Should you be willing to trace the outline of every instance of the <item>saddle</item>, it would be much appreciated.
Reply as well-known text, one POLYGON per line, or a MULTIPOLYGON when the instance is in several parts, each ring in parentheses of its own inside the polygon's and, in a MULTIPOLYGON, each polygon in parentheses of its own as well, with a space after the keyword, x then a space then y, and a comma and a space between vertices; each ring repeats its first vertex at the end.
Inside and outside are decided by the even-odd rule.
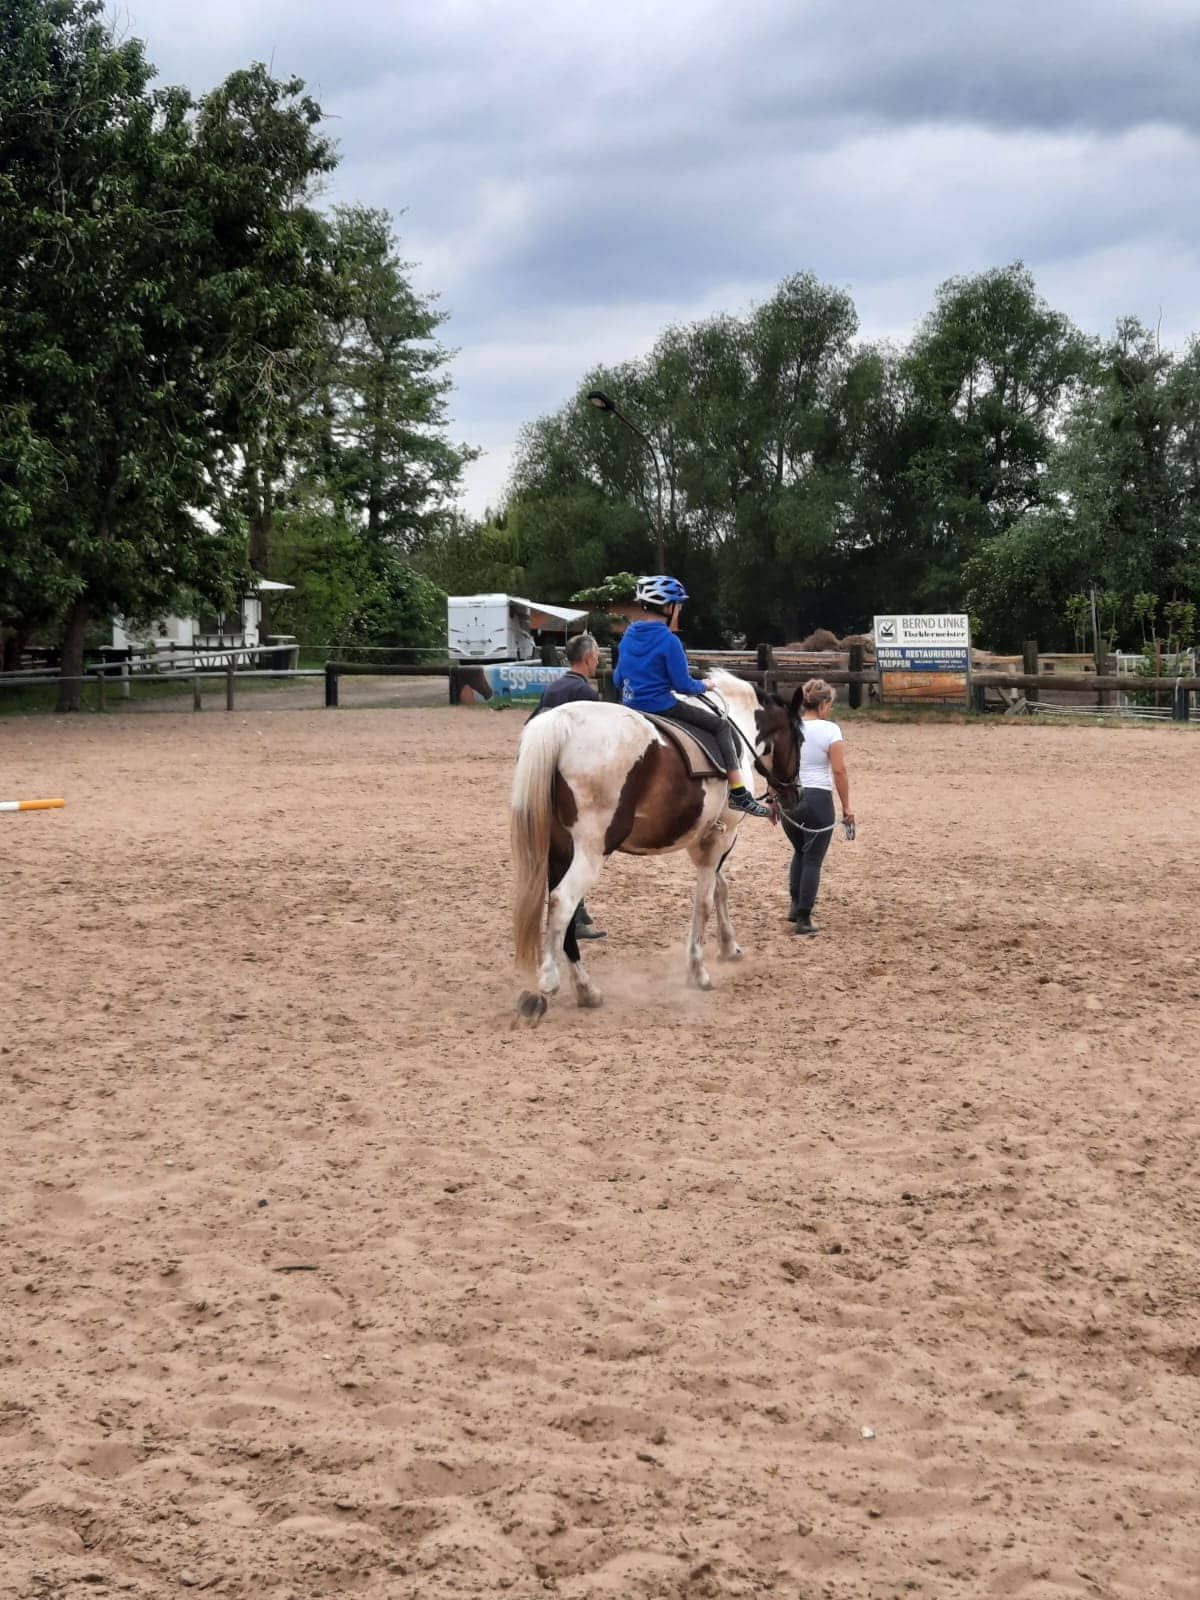
POLYGON ((641 712, 679 751, 689 776, 696 779, 721 778, 726 777, 725 766, 715 737, 697 728, 676 722, 667 715, 641 712))

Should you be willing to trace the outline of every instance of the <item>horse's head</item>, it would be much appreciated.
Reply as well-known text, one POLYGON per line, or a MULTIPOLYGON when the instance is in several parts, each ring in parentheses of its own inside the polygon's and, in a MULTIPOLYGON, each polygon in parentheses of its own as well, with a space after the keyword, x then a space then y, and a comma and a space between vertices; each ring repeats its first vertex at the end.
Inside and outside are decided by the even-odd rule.
POLYGON ((757 751, 764 773, 776 795, 781 809, 789 816, 797 813, 803 804, 803 794, 799 779, 800 747, 803 741, 802 725, 798 717, 777 695, 767 694, 762 700, 755 714, 757 751))

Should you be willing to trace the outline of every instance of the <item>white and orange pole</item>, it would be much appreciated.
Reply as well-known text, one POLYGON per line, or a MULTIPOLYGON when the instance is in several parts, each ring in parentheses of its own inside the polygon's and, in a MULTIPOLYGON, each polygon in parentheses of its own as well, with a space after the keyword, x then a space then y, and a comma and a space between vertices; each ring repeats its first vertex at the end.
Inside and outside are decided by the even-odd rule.
POLYGON ((64 808, 65 800, 61 798, 14 801, 0 801, 0 812, 20 812, 55 809, 64 808))

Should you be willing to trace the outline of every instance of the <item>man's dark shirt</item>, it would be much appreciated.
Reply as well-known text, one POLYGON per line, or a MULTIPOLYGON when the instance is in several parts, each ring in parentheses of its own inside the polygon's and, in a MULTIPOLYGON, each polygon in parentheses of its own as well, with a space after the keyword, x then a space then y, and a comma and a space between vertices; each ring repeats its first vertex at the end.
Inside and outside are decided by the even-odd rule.
POLYGON ((598 701, 600 697, 593 683, 581 674, 569 671, 546 686, 537 709, 543 711, 574 701, 598 701))

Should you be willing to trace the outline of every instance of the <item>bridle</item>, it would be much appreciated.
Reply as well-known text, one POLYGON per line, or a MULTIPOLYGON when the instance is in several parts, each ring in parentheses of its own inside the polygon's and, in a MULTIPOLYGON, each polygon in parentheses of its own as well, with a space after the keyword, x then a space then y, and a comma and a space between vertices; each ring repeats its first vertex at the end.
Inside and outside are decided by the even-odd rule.
POLYGON ((725 720, 753 765, 754 769, 767 785, 765 794, 754 797, 760 801, 765 800, 774 808, 779 806, 778 796, 781 792, 802 796, 802 788, 799 781, 799 746, 803 741, 802 733, 797 734, 795 719, 790 719, 797 746, 797 771, 795 781, 783 782, 766 766, 755 747, 751 744, 723 704, 715 704, 706 694, 696 697, 725 720))

